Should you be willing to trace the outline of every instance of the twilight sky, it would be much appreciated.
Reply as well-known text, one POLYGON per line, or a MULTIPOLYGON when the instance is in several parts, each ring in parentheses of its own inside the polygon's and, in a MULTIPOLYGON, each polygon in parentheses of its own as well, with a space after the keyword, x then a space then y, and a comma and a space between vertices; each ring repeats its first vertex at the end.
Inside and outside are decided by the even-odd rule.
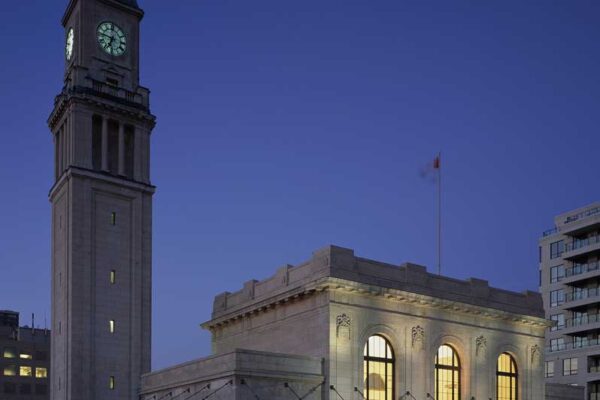
MULTIPOLYGON (((554 215, 600 199, 600 51, 600 3, 594 0, 534 1, 262 0, 139 0, 147 14, 142 26, 142 84, 152 89, 152 110, 159 119, 153 135, 152 181, 158 187, 154 205, 154 280, 153 363, 155 369, 210 354, 209 334, 197 326, 209 318, 214 294, 238 290, 246 280, 268 278, 280 265, 307 260, 313 251, 329 243, 354 248, 358 255, 392 263, 417 262, 435 271, 435 186, 418 175, 421 168, 441 149, 444 179, 444 274, 459 278, 480 277, 495 286, 513 290, 537 289, 537 241, 542 231, 551 227, 554 215)), ((46 197, 52 184, 53 143, 45 121, 62 84, 64 33, 59 23, 67 0, 3 1, 0 38, 5 44, 0 55, 0 182, 0 308, 20 311, 25 324, 33 311, 43 327, 44 314, 50 320, 50 206, 46 197)))

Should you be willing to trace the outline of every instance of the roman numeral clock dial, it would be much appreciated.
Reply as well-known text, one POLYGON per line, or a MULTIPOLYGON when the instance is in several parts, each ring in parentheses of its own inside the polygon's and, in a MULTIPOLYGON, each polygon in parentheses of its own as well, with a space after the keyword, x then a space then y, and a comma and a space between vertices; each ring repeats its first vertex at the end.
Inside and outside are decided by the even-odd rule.
POLYGON ((111 22, 103 22, 98 26, 97 35, 98 43, 103 50, 110 55, 116 56, 120 56, 124 54, 126 50, 127 41, 126 40, 126 36, 121 28, 111 22))

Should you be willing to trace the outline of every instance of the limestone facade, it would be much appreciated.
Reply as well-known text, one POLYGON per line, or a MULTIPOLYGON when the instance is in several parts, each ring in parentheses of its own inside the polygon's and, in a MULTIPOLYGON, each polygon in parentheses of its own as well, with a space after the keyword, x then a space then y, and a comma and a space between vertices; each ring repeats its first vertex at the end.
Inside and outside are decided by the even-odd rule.
MULTIPOLYGON (((365 390, 363 351, 369 336, 379 335, 387 339, 394 352, 394 399, 409 393, 419 399, 435 394, 434 361, 438 348, 445 344, 455 349, 460 361, 460 399, 481 399, 496 398, 496 368, 499 355, 506 352, 513 357, 518 369, 518 399, 539 400, 544 399, 543 359, 544 331, 549 323, 544 319, 541 296, 534 292, 516 293, 489 287, 486 281, 475 279, 464 281, 429 274, 424 267, 412 264, 397 266, 357 257, 351 249, 329 246, 314 253, 312 259, 299 266, 284 266, 272 277, 263 281, 248 281, 240 291, 216 296, 211 320, 201 325, 211 331, 213 352, 216 356, 235 353, 236 349, 279 353, 283 358, 290 355, 305 356, 323 360, 322 373, 325 382, 319 389, 319 398, 328 399, 358 399, 365 390)), ((162 381, 166 373, 160 371, 144 377, 144 399, 157 398, 168 388, 158 392, 145 383, 162 381)), ((208 379, 199 375, 194 379, 205 383, 208 379)), ((237 379, 244 379, 244 373, 235 374, 237 379)), ((240 392, 241 399, 250 398, 240 392)))

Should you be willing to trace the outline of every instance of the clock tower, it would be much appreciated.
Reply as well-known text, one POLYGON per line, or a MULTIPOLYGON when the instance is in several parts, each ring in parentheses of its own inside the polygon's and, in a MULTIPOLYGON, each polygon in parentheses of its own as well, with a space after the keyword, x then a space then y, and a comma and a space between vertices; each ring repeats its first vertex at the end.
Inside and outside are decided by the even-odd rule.
POLYGON ((144 14, 135 0, 70 0, 62 21, 65 31, 65 68, 63 89, 56 99, 48 123, 53 136, 55 148, 54 183, 49 195, 52 206, 52 313, 51 400, 133 400, 139 398, 140 376, 150 370, 151 357, 152 197, 155 189, 150 180, 150 136, 156 121, 149 108, 149 90, 139 85, 139 26, 144 14))

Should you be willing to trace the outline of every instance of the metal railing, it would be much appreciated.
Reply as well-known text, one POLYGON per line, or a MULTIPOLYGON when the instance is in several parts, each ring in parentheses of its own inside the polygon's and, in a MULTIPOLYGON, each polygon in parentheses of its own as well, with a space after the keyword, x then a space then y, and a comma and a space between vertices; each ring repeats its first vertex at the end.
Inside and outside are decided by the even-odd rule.
POLYGON ((584 315, 577 317, 566 319, 565 322, 566 327, 573 327, 600 322, 600 314, 593 314, 591 315, 584 315))
POLYGON ((564 277, 576 276, 577 275, 584 274, 588 272, 597 271, 600 267, 600 262, 593 262, 595 263, 579 264, 575 264, 571 267, 565 269, 565 273, 564 277))
POLYGON ((595 207, 595 208, 582 212, 572 216, 567 217, 564 223, 566 224, 569 223, 592 216, 597 215, 595 214, 600 214, 600 207, 595 207))
POLYGON ((589 339, 585 338, 584 340, 579 341, 575 341, 564 343, 558 343, 554 345, 551 345, 547 347, 548 352, 554 352, 567 350, 578 349, 596 346, 600 345, 600 340, 597 338, 593 339, 589 339))
POLYGON ((599 243, 600 243, 600 235, 596 235, 583 239, 577 239, 575 240, 571 243, 567 243, 565 246, 565 252, 567 252, 583 248, 592 245, 599 243))
POLYGON ((559 229, 556 227, 545 231, 542 233, 543 237, 546 237, 555 234, 559 232, 559 229))
POLYGON ((565 293, 564 298, 564 302, 570 302, 590 298, 596 297, 600 296, 600 288, 587 288, 569 293, 565 293))

